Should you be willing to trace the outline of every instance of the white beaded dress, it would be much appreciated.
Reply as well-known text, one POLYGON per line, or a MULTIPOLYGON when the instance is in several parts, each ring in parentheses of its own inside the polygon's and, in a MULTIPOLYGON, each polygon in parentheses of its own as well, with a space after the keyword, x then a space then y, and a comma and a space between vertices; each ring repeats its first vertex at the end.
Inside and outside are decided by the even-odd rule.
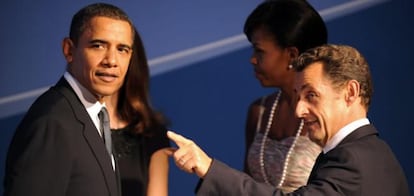
MULTIPOLYGON (((295 139, 295 135, 281 140, 274 140, 268 137, 264 143, 264 148, 262 152, 261 149, 265 130, 261 131, 258 129, 256 131, 254 139, 248 151, 247 158, 247 167, 250 174, 256 181, 265 182, 265 177, 263 176, 260 158, 260 153, 263 153, 263 167, 268 183, 277 186, 281 180, 282 175, 285 162, 286 156, 291 146, 295 139)), ((306 185, 307 181, 315 161, 321 150, 320 146, 311 141, 307 136, 298 136, 296 143, 291 152, 286 170, 285 178, 281 187, 280 188, 286 193, 291 192, 304 185, 306 185)), ((257 122, 268 123, 266 119, 262 119, 257 122)), ((265 127, 259 125, 256 127, 265 127)), ((263 114, 262 115, 258 118, 262 118, 263 114)))

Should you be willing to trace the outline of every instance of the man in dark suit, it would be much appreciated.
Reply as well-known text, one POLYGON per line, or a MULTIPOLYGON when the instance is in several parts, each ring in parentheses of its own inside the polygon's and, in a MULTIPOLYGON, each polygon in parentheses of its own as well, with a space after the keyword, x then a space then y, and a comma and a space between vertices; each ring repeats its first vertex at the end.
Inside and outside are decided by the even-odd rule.
POLYGON ((131 58, 134 35, 133 24, 124 11, 113 5, 98 3, 84 7, 73 16, 70 31, 70 36, 62 41, 63 53, 67 62, 67 70, 57 84, 51 88, 37 99, 33 104, 19 125, 10 145, 6 162, 6 172, 4 183, 6 196, 45 196, 49 195, 84 196, 121 196, 116 173, 116 163, 110 151, 106 149, 100 130, 102 126, 97 115, 105 105, 104 98, 113 94, 123 85, 131 58))
POLYGON ((373 90, 368 64, 360 53, 352 47, 340 45, 326 45, 309 50, 301 55, 293 65, 297 73, 295 77, 294 88, 296 95, 296 115, 303 119, 311 139, 322 147, 323 151, 316 161, 306 186, 301 187, 294 192, 286 194, 276 188, 263 183, 256 182, 247 175, 209 157, 192 141, 172 132, 168 132, 168 136, 180 147, 172 154, 178 167, 188 172, 195 173, 202 179, 197 190, 197 195, 308 195, 316 196, 325 195, 331 196, 338 195, 369 195, 406 196, 410 195, 405 175, 399 163, 389 146, 378 137, 378 132, 367 118, 367 114, 373 90))

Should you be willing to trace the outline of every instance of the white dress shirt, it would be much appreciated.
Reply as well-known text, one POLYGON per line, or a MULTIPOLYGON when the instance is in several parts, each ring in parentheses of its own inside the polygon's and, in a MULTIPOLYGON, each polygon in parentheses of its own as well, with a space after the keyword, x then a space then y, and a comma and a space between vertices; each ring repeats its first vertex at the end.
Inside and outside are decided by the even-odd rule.
POLYGON ((358 128, 371 123, 369 121, 367 118, 363 118, 352 122, 340 129, 327 143, 323 149, 324 154, 325 154, 337 146, 343 139, 354 131, 358 128))
MULTIPOLYGON (((102 134, 100 130, 100 121, 98 115, 102 108, 103 107, 105 107, 105 103, 101 104, 94 95, 77 81, 70 73, 66 71, 64 74, 64 77, 72 88, 74 89, 75 93, 82 103, 86 109, 89 115, 97 129, 97 131, 102 138, 102 134)), ((115 168, 115 164, 113 155, 111 155, 112 163, 113 168, 115 168)))

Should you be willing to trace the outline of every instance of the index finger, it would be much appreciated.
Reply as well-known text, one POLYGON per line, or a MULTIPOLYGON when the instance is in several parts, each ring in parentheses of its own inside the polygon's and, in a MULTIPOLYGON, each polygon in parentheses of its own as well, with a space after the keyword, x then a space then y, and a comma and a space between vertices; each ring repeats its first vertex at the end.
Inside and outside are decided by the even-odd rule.
POLYGON ((181 147, 189 143, 191 143, 191 140, 188 139, 172 131, 168 130, 167 133, 168 138, 176 143, 178 147, 181 147))

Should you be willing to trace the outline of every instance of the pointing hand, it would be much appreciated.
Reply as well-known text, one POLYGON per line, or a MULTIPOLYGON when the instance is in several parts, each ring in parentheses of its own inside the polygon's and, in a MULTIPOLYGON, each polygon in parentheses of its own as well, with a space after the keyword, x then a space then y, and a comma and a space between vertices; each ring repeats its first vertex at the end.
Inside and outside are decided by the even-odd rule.
POLYGON ((168 131, 167 134, 170 140, 174 141, 178 147, 175 151, 170 153, 170 156, 173 156, 176 164, 179 168, 189 173, 196 173, 197 177, 203 178, 207 172, 212 162, 212 159, 199 147, 193 141, 171 131, 168 131))

